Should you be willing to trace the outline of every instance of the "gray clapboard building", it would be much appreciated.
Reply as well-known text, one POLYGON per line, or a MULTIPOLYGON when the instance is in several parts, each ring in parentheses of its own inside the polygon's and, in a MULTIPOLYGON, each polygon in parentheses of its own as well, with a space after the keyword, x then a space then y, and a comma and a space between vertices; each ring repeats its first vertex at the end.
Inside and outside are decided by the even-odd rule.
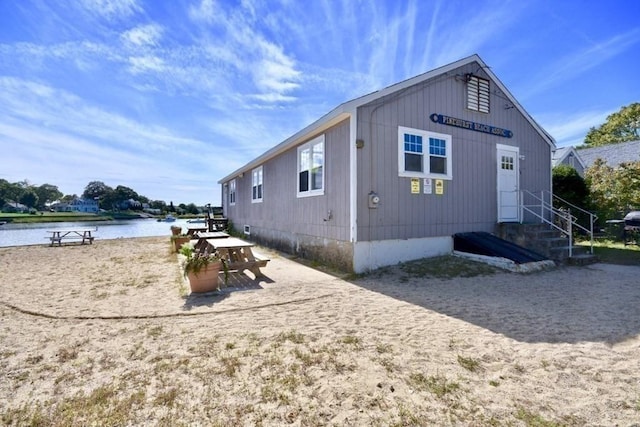
POLYGON ((349 271, 362 272, 403 261, 451 253, 453 245, 452 235, 459 232, 479 231, 494 232, 497 223, 521 221, 519 190, 551 192, 551 155, 555 142, 527 113, 479 56, 473 55, 343 104, 221 180, 224 212, 236 229, 242 231, 255 242, 307 258, 319 260, 349 271))

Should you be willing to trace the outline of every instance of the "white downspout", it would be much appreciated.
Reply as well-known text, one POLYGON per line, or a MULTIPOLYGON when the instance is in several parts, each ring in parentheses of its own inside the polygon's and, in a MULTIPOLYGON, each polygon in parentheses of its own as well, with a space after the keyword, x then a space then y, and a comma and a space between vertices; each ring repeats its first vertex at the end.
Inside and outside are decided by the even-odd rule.
POLYGON ((350 230, 350 240, 353 246, 355 255, 355 245, 358 241, 357 230, 357 153, 356 141, 357 137, 357 109, 350 112, 350 119, 349 150, 350 162, 349 169, 350 173, 349 182, 349 196, 350 230))

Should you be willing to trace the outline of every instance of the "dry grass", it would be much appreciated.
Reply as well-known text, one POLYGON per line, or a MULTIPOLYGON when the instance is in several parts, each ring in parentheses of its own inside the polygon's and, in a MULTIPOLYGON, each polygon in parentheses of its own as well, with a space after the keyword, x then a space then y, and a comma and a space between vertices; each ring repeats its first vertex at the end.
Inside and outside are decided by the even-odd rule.
MULTIPOLYGON (((105 280, 87 266, 65 265, 80 283, 42 290, 51 293, 33 301, 55 315, 41 318, 0 305, 0 376, 0 424, 13 426, 122 425, 188 426, 193 425, 228 426, 332 425, 403 426, 460 425, 487 426, 538 426, 631 425, 630 420, 640 419, 640 392, 632 359, 638 352, 637 336, 630 336, 613 344, 592 339, 575 342, 518 341, 524 332, 491 322, 499 308, 487 310, 487 319, 472 316, 483 312, 474 298, 465 299, 471 291, 479 299, 487 287, 522 277, 478 266, 473 272, 469 264, 450 258, 410 263, 367 276, 355 285, 327 276, 313 276, 305 281, 277 282, 270 286, 209 297, 189 297, 174 256, 167 254, 166 242, 149 241, 125 254, 120 251, 107 259, 99 257, 103 241, 88 250, 69 248, 68 252, 99 259, 100 270, 123 269, 127 256, 145 266, 144 270, 119 274, 116 280, 105 280), (459 312, 436 306, 434 298, 446 291, 451 293, 442 298, 459 312), (453 291, 456 274, 484 280, 467 279, 457 294, 453 291), (590 407, 566 410, 581 399, 588 399, 590 407), (119 315, 91 318, 92 312, 109 313, 108 308, 119 315), (70 311, 89 315, 82 319, 63 316, 70 311), (126 313, 148 313, 147 318, 133 318, 126 313), (175 307, 166 317, 164 307, 175 307), (85 273, 97 280, 85 280, 85 273)), ((48 269, 35 267, 23 278, 46 277, 48 269)), ((541 286, 556 273, 542 273, 525 280, 543 279, 530 286, 541 286)), ((11 253, 0 251, 0 257, 17 262, 11 253)), ((3 288, 3 299, 16 295, 3 288)), ((515 326, 526 328, 530 318, 515 326)), ((13 283, 0 274, 0 283, 13 283)))

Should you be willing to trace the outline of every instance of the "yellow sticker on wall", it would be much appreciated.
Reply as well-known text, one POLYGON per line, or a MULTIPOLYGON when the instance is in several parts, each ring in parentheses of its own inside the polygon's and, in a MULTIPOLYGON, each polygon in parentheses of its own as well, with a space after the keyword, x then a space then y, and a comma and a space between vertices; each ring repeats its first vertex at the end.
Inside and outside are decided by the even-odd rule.
POLYGON ((419 194, 420 192, 420 179, 418 178, 411 178, 411 194, 419 194))
POLYGON ((444 193, 444 181, 440 179, 436 179, 435 182, 435 194, 439 195, 443 195, 444 193))

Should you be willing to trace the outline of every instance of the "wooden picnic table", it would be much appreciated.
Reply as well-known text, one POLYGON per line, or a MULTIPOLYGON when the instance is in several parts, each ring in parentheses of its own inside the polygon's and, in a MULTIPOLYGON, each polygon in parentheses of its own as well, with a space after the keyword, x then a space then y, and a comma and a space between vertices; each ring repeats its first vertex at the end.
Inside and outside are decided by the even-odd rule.
POLYGON ((187 228, 187 235, 192 236, 198 233, 204 232, 208 232, 208 228, 206 225, 202 225, 194 226, 188 225, 187 228))
POLYGON ((217 231, 224 231, 227 229, 228 225, 228 218, 214 218, 208 217, 206 220, 208 224, 208 231, 212 232, 217 231))
POLYGON ((51 241, 50 247, 57 243, 60 247, 63 240, 79 240, 83 245, 86 243, 92 244, 92 243, 95 238, 91 233, 97 229, 56 229, 52 230, 48 230, 47 233, 51 233, 51 236, 45 237, 51 241))
POLYGON ((229 234, 222 232, 203 232, 198 232, 192 235, 191 236, 191 240, 198 240, 194 245, 194 249, 197 251, 202 252, 207 248, 209 244, 207 241, 209 239, 219 239, 228 238, 229 234))
POLYGON ((255 245, 237 238, 231 237, 226 238, 213 238, 203 239, 206 244, 210 245, 216 249, 221 257, 226 261, 227 267, 230 271, 234 270, 240 272, 246 270, 250 270, 256 278, 264 276, 259 267, 265 267, 269 259, 258 257, 253 253, 252 249, 255 245))

